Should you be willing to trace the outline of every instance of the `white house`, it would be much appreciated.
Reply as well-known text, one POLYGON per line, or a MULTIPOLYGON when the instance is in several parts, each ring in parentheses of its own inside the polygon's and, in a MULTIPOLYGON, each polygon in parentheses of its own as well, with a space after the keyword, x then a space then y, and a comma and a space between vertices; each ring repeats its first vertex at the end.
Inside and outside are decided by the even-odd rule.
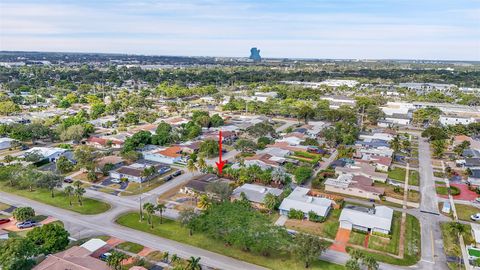
POLYGON ((130 165, 121 167, 109 173, 110 177, 116 179, 120 179, 124 178, 131 182, 142 183, 147 181, 159 174, 163 174, 171 169, 169 166, 158 164, 159 165, 154 165, 139 163, 135 163, 130 165), (144 174, 144 170, 151 167, 155 167, 155 173, 147 178, 144 174))
POLYGON ((186 162, 183 156, 182 151, 182 147, 178 146, 172 146, 167 148, 166 148, 142 153, 144 158, 144 159, 152 161, 157 162, 168 164, 180 163, 184 163, 186 162))
POLYGON ((439 120, 441 124, 445 126, 450 125, 458 125, 456 124, 468 125, 468 124, 476 122, 476 119, 472 117, 464 117, 452 115, 442 115, 439 120))
POLYGON ((303 212, 306 218, 308 214, 311 211, 315 212, 318 216, 325 217, 327 216, 332 207, 333 201, 329 199, 325 198, 314 197, 307 194, 311 191, 307 188, 300 187, 296 187, 289 196, 284 199, 281 204, 279 210, 281 215, 287 216, 291 209, 299 210, 303 212))
POLYGON ((0 138, 0 150, 6 149, 10 148, 13 141, 14 141, 16 140, 6 137, 2 137, 4 138, 0 138))
POLYGON ((364 207, 348 205, 343 209, 339 218, 340 224, 340 228, 352 230, 353 229, 364 231, 369 233, 376 232, 386 234, 390 234, 392 224, 393 214, 393 209, 383 206, 378 206, 373 209, 364 207))
POLYGON ((48 161, 53 162, 57 160, 60 156, 64 155, 68 152, 70 152, 70 150, 54 147, 34 147, 24 152, 23 157, 25 157, 31 154, 37 154, 45 159, 48 159, 48 161))
POLYGON ((282 194, 283 190, 277 188, 267 187, 255 184, 245 184, 233 190, 232 197, 236 199, 242 198, 241 197, 242 192, 250 202, 261 205, 263 204, 265 196, 268 194, 272 194, 276 196, 280 196, 282 194))

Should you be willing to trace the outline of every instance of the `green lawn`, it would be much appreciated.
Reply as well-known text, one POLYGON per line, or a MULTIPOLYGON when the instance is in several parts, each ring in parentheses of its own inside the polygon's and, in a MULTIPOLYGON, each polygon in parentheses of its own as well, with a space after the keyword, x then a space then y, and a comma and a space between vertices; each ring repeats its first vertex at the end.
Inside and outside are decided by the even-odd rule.
POLYGON ((470 218, 471 215, 475 214, 480 212, 480 208, 477 208, 473 206, 469 205, 460 204, 456 203, 455 206, 459 220, 469 221, 473 221, 470 218))
MULTIPOLYGON (((436 189, 437 194, 442 195, 448 195, 448 188, 445 186, 437 186, 436 189)), ((453 196, 458 195, 461 193, 459 189, 457 187, 453 186, 451 186, 450 189, 450 191, 453 196)))
POLYGON ((138 195, 152 190, 158 187, 164 183, 163 177, 164 177, 174 172, 175 172, 175 170, 171 170, 171 171, 167 173, 157 177, 147 182, 141 184, 139 183, 130 182, 125 190, 125 191, 120 193, 120 196, 127 196, 138 195))
MULTIPOLYGON (((366 252, 378 261, 387 263, 395 265, 408 266, 416 264, 420 259, 421 248, 421 244, 420 225, 418 219, 411 215, 407 215, 406 224, 406 233, 405 237, 406 241, 405 248, 405 255, 403 259, 396 258, 385 254, 376 253, 372 252, 366 252)), ((353 249, 351 248, 347 247, 347 251, 353 249)))
POLYGON ((123 242, 116 246, 116 248, 123 250, 127 252, 136 253, 134 254, 141 252, 139 251, 143 250, 144 246, 141 245, 136 243, 130 242, 123 242))
MULTIPOLYGON (((267 257, 247 252, 231 247, 227 246, 221 241, 210 238, 205 235, 200 233, 196 233, 190 237, 188 229, 181 227, 178 222, 164 218, 163 224, 160 224, 160 218, 156 216, 153 218, 154 224, 158 224, 152 229, 146 222, 139 222, 139 214, 135 212, 131 212, 120 216, 116 222, 121 225, 138 230, 194 246, 231 257, 244 261, 273 269, 283 270, 297 270, 304 269, 304 265, 287 254, 275 254, 275 256, 267 257)), ((321 261, 317 261, 308 269, 319 269, 336 270, 345 269, 343 266, 321 261)))
POLYGON ((391 239, 390 239, 375 235, 371 235, 369 241, 368 247, 375 250, 387 252, 398 256, 399 248, 400 229, 401 225, 401 213, 396 211, 395 211, 393 216, 391 234, 391 239))
POLYGON ((405 182, 406 172, 406 170, 402 168, 396 167, 392 169, 388 172, 388 178, 398 181, 403 182, 405 182))
POLYGON ((364 246, 366 235, 365 233, 355 232, 357 231, 351 231, 350 236, 348 243, 353 244, 353 245, 364 246))
POLYGON ((339 224, 338 220, 342 209, 333 209, 328 216, 326 221, 321 223, 317 223, 308 221, 304 221, 294 220, 289 219, 285 224, 286 227, 293 230, 311 234, 317 235, 325 238, 334 239, 338 230, 339 224))
POLYGON ((415 186, 419 186, 419 175, 418 171, 412 170, 410 170, 409 173, 409 183, 407 184, 415 186))
POLYGON ((31 192, 28 190, 23 190, 15 189, 5 184, 0 186, 0 190, 6 192, 10 193, 47 204, 53 206, 76 212, 81 214, 85 214, 89 215, 98 214, 105 212, 110 209, 110 205, 104 202, 97 200, 89 198, 83 198, 83 206, 80 206, 76 200, 73 200, 73 204, 74 205, 70 206, 68 197, 62 192, 58 191, 55 192, 55 196, 56 197, 52 198, 49 190, 39 189, 31 192))

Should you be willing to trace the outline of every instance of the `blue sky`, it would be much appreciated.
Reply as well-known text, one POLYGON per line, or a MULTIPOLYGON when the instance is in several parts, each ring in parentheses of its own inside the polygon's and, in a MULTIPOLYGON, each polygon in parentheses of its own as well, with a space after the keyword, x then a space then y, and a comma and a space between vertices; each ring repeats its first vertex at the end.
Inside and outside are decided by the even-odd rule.
POLYGON ((79 52, 101 52, 167 55, 214 56, 248 56, 250 47, 260 47, 262 57, 384 59, 425 59, 480 60, 480 0, 309 0, 249 1, 233 0, 88 0, 78 1, 40 0, 34 1, 0 0, 0 50, 72 51, 79 52))

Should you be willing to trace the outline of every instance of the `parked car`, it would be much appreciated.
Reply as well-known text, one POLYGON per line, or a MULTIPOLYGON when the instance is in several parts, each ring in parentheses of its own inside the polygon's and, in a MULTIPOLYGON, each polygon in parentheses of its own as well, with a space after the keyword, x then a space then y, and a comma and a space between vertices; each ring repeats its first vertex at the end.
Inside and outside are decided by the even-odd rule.
POLYGON ((164 177, 164 181, 168 181, 172 179, 174 177, 171 175, 167 175, 169 176, 164 177))
POLYGON ((16 224, 17 228, 22 229, 29 228, 33 227, 38 226, 41 224, 34 221, 29 220, 27 221, 26 221, 16 224))
POLYGON ((479 203, 480 203, 480 197, 479 197, 475 199, 474 202, 479 203))
POLYGON ((183 171, 179 170, 178 170, 172 174, 174 177, 181 175, 183 171))
POLYGON ((121 180, 119 179, 114 179, 116 178, 109 180, 113 183, 121 183, 121 180))
POLYGON ((10 219, 5 218, 1 218, 3 219, 0 219, 0 224, 4 224, 10 222, 10 219))
POLYGON ((480 219, 480 213, 476 213, 476 214, 470 216, 473 221, 479 221, 480 219))
POLYGON ((105 261, 113 254, 106 252, 108 253, 105 253, 101 254, 99 258, 104 261, 105 261))
POLYGON ((69 178, 66 178, 62 181, 65 183, 73 183, 74 182, 73 179, 69 178))

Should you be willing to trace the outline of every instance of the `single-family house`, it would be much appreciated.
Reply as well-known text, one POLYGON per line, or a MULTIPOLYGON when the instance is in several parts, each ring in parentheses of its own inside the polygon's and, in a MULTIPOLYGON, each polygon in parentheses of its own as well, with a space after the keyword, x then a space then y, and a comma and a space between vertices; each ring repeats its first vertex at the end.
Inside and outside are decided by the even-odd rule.
POLYGON ((335 172, 340 175, 343 174, 361 175, 371 179, 374 181, 385 183, 388 177, 388 174, 386 173, 376 171, 376 166, 372 165, 368 163, 360 162, 356 162, 355 164, 351 165, 347 165, 343 167, 337 167, 335 168, 335 172))
POLYGON ((291 209, 299 210, 303 212, 306 218, 308 214, 311 211, 315 212, 318 216, 326 217, 330 211, 334 202, 330 199, 311 196, 309 194, 310 189, 297 186, 291 193, 290 195, 283 200, 279 208, 280 214, 287 217, 291 209))
POLYGON ((86 140, 85 144, 96 148, 101 148, 108 147, 117 148, 117 149, 122 147, 124 142, 120 140, 117 140, 112 138, 104 137, 91 136, 86 140))
POLYGON ((373 156, 365 156, 361 159, 357 159, 354 161, 361 163, 366 163, 374 165, 377 171, 386 172, 388 172, 388 170, 392 162, 392 158, 388 157, 378 156, 371 155, 373 156))
MULTIPOLYGON (((66 156, 68 152, 72 153, 72 151, 66 149, 54 147, 33 147, 24 152, 22 156, 26 157, 30 155, 36 154, 44 160, 48 160, 50 162, 54 162, 61 156, 66 156)), ((71 157, 71 155, 70 154, 69 157, 71 157)))
POLYGON ((289 144, 294 146, 302 144, 300 143, 304 141, 305 141, 306 136, 304 134, 297 132, 293 132, 286 135, 281 139, 277 140, 277 142, 285 142, 289 144))
POLYGON ((123 165, 125 160, 121 157, 114 155, 111 155, 107 156, 101 157, 95 160, 95 167, 97 172, 102 172, 104 167, 109 164, 111 164, 111 170, 116 169, 122 166, 123 165))
POLYGON ((392 225, 393 215, 393 210, 385 206, 376 206, 374 209, 358 206, 349 205, 344 207, 340 215, 339 220, 340 224, 340 228, 352 230, 352 229, 359 230, 369 233, 375 233, 390 234, 391 229, 392 225))
POLYGON ((158 149, 152 151, 144 152, 143 151, 143 155, 144 159, 152 161, 157 162, 168 164, 180 163, 184 163, 187 161, 183 154, 182 155, 183 148, 179 146, 178 147, 177 145, 169 147, 158 150, 158 149))
POLYGON ((233 191, 232 195, 232 199, 240 199, 242 193, 245 194, 246 198, 254 205, 260 208, 263 206, 264 199, 267 194, 272 194, 276 196, 280 196, 282 194, 283 190, 276 188, 268 187, 255 184, 244 184, 233 191))
POLYGON ((230 184, 232 181, 227 179, 221 178, 214 174, 204 174, 202 175, 197 177, 187 182, 185 186, 181 188, 179 192, 185 194, 192 195, 192 196, 199 193, 203 194, 204 193, 208 193, 207 186, 212 183, 218 182, 222 182, 230 184))
POLYGON ((61 252, 49 255, 40 263, 33 268, 33 270, 66 270, 64 269, 73 270, 110 270, 111 268, 103 261, 99 259, 95 258, 91 256, 92 252, 83 247, 78 246, 74 246, 61 252))
POLYGON ((121 167, 117 169, 110 172, 110 177, 117 179, 122 179, 126 178, 130 182, 142 183, 147 181, 151 179, 160 174, 162 174, 172 169, 168 165, 162 164, 153 164, 139 163, 135 163, 130 165, 121 167), (150 168, 155 167, 155 172, 151 175, 145 175, 145 170, 150 168))
POLYGON ((0 138, 0 150, 2 150, 10 148, 12 146, 12 142, 16 141, 15 140, 7 137, 2 137, 4 138, 0 138))
POLYGON ((343 174, 335 178, 327 178, 324 183, 325 187, 325 191, 359 197, 369 199, 379 200, 384 193, 385 192, 384 188, 375 187, 373 184, 373 180, 361 175, 343 174))
POLYGON ((244 162, 245 166, 249 167, 250 166, 257 165, 263 169, 275 168, 285 163, 286 159, 282 157, 273 156, 269 154, 263 153, 265 154, 257 154, 253 156, 244 158, 244 162))

